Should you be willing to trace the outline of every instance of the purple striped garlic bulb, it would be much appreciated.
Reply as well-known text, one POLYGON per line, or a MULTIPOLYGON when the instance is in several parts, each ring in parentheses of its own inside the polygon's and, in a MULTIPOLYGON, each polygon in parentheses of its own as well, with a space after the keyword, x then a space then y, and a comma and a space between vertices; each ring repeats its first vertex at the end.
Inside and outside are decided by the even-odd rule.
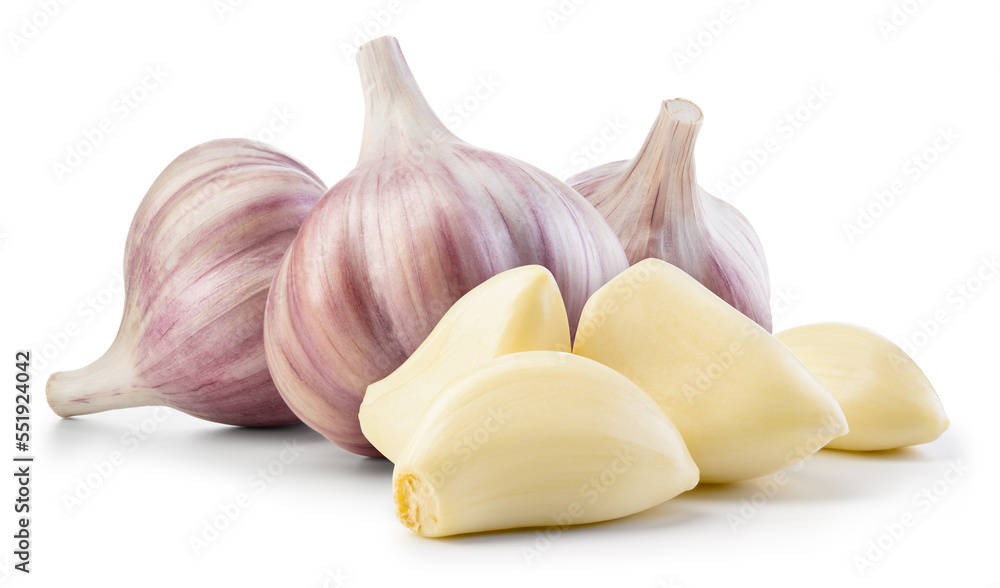
POLYGON ((125 308, 119 332, 107 353, 85 368, 52 374, 47 385, 47 401, 57 414, 66 417, 137 406, 165 405, 206 420, 233 425, 270 426, 290 424, 299 421, 281 398, 269 374, 264 353, 263 321, 268 289, 280 261, 306 215, 327 189, 317 176, 300 162, 264 144, 242 139, 224 139, 204 143, 181 154, 162 171, 141 202, 128 233, 124 263, 125 308))
POLYGON ((772 328, 769 275, 761 243, 747 219, 731 205, 707 193, 697 184, 693 153, 697 135, 702 123, 702 113, 696 105, 682 98, 663 102, 658 116, 639 153, 631 161, 618 161, 599 166, 571 177, 566 181, 603 214, 619 237, 631 264, 650 258, 658 258, 679 267, 714 293, 770 332, 772 328))
POLYGON ((265 330, 268 364, 282 397, 303 421, 341 447, 362 455, 380 455, 362 434, 357 413, 368 385, 389 375, 412 354, 454 302, 479 284, 507 269, 532 264, 545 266, 555 277, 570 316, 570 326, 575 324, 589 295, 628 266, 618 238, 597 211, 572 189, 552 176, 518 160, 472 146, 455 137, 436 116, 418 88, 394 38, 382 37, 362 46, 357 54, 366 106, 364 132, 358 166, 328 192, 309 215, 279 268, 268 302, 265 330))

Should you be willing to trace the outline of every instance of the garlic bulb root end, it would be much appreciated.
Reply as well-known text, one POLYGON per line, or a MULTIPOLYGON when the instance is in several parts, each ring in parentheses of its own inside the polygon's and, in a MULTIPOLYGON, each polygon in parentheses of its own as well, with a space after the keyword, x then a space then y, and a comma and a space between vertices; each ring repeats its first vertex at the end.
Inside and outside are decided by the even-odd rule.
POLYGON ((125 408, 162 405, 161 401, 148 389, 135 386, 133 375, 121 368, 120 364, 111 363, 104 357, 81 369, 53 373, 49 378, 46 385, 46 399, 49 405, 56 414, 64 418, 125 408))

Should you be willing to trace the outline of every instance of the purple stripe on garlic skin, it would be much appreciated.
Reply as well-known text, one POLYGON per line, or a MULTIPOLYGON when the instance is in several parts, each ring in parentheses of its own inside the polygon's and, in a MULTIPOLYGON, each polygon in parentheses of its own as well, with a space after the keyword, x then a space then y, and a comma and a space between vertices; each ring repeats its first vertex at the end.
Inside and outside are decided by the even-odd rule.
POLYGON ((666 261, 680 268, 770 332, 772 327, 769 275, 761 243, 747 219, 731 205, 707 193, 697 184, 693 151, 703 118, 697 106, 683 99, 664 101, 652 128, 637 156, 629 161, 612 162, 572 176, 567 182, 597 208, 619 236, 631 264, 652 257, 666 261))
POLYGON ((119 332, 110 349, 98 361, 80 370, 52 374, 47 387, 48 402, 60 416, 71 416, 133 406, 166 405, 203 419, 232 425, 269 426, 289 424, 299 421, 278 394, 267 368, 263 339, 263 319, 270 282, 304 218, 326 189, 310 169, 268 146, 244 139, 225 139, 202 144, 180 155, 158 176, 138 208, 127 239, 124 264, 125 310, 119 332))
POLYGON ((367 110, 358 166, 324 196, 307 218, 276 275, 268 303, 265 330, 268 363, 282 397, 303 421, 343 448, 362 455, 379 455, 362 434, 357 414, 367 386, 389 375, 416 349, 455 301, 480 283, 507 269, 536 263, 549 269, 558 283, 574 328, 588 296, 628 266, 625 254, 609 224, 580 195, 554 177, 515 159, 473 147, 454 136, 433 113, 417 86, 394 38, 384 36, 361 47, 357 53, 367 110))

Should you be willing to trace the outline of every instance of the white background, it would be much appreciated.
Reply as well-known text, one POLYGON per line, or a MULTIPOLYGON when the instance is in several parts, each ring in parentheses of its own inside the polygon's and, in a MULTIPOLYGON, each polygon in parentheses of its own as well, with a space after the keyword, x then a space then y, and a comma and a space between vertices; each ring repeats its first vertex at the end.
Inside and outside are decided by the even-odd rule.
POLYGON ((12 423, 14 351, 28 347, 35 353, 31 576, 11 571, 14 478, 0 476, 1 581, 9 585, 68 586, 84 579, 110 586, 282 586, 495 585, 733 586, 746 585, 997 586, 998 579, 996 418, 1000 408, 996 370, 999 279, 976 282, 984 260, 998 254, 997 170, 1000 90, 996 2, 899 0, 654 2, 596 0, 475 2, 412 0, 336 3, 248 0, 221 14, 214 0, 159 2, 70 2, 48 19, 35 0, 5 0, 2 10, 3 192, 0 219, 3 320, 0 347, 9 383, 0 423, 12 423), (395 521, 390 490, 391 464, 347 454, 303 426, 259 432, 215 425, 161 409, 133 409, 62 421, 49 411, 41 391, 51 371, 81 367, 102 354, 117 329, 124 298, 107 290, 120 266, 127 228, 144 191, 167 162, 192 145, 221 136, 258 136, 273 121, 280 131, 262 137, 302 160, 332 185, 354 166, 364 110, 356 68, 342 48, 365 30, 396 35, 430 103, 470 142, 524 159, 559 175, 634 155, 664 98, 693 99, 706 114, 697 152, 701 184, 738 206, 754 224, 765 246, 778 303, 775 329, 824 320, 852 321, 918 345, 914 355, 935 385, 951 418, 951 429, 933 445, 870 456, 822 451, 764 500, 764 481, 697 489, 642 515, 570 530, 546 543, 533 530, 438 540, 418 538, 395 521), (208 547, 195 554, 188 541, 242 492, 253 501, 208 547), (53 169, 104 117, 112 120, 109 134, 67 174, 53 169), (255 471, 272 466, 292 440, 302 452, 262 489, 255 471), (144 81, 148 67, 167 75, 132 108, 117 101, 144 81), (909 511, 917 521, 896 540, 881 535, 909 511), (852 241, 844 225, 857 222, 860 207, 876 217, 852 241), (905 191, 881 209, 874 194, 899 181, 905 191), (880 539, 887 546, 861 575, 857 564, 880 539), (740 164, 751 172, 736 190, 723 189, 740 164), (950 461, 968 469, 954 483, 944 482, 950 461), (758 166, 749 157, 767 143, 774 151, 758 166), (95 472, 116 453, 122 457, 105 477, 95 472), (935 499, 926 509, 912 498, 927 489, 935 499), (957 286, 979 288, 959 306, 957 286), (142 442, 128 433, 133 426, 151 431, 142 442), (931 160, 916 178, 914 156, 931 160), (933 142, 940 132, 958 134, 951 143, 933 142), (65 500, 76 493, 87 496, 71 509, 65 500), (814 88, 830 96, 808 102, 814 88), (524 547, 541 550, 529 563, 524 547), (23 18, 44 24, 33 32, 23 18), (89 298, 102 310, 84 311, 89 298), (733 516, 747 522, 733 531, 733 516))

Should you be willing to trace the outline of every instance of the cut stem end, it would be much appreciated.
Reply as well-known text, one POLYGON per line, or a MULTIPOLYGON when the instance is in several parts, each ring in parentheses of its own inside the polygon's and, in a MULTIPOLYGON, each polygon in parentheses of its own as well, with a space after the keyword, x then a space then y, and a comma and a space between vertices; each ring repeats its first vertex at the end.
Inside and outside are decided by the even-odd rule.
POLYGON ((666 100, 663 104, 667 111, 674 120, 681 123, 688 123, 692 124, 700 122, 703 117, 702 113, 699 107, 692 102, 682 98, 675 98, 677 99, 666 100))

